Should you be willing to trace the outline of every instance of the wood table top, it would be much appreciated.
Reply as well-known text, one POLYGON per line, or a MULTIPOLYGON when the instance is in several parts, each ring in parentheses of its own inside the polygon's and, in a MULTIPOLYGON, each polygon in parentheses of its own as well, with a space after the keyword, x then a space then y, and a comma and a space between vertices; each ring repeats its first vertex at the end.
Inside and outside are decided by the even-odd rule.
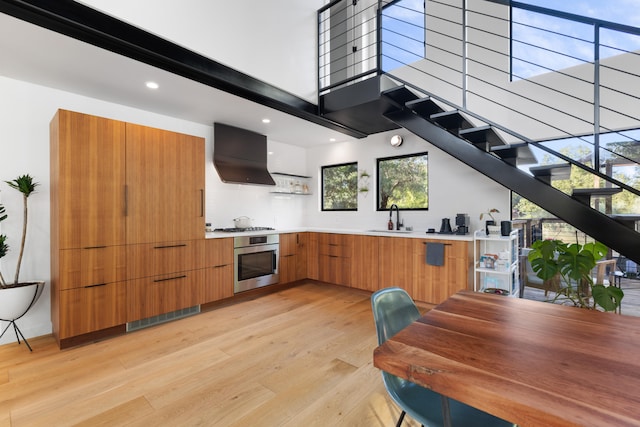
POLYGON ((468 291, 460 291, 374 350, 374 365, 380 369, 409 380, 521 426, 640 426, 640 318, 468 291))

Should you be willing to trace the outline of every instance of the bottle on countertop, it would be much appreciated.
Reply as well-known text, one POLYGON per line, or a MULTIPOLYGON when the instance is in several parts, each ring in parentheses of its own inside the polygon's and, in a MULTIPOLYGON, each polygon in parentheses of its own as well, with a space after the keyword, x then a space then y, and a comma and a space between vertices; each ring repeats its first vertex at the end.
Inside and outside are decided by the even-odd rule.
POLYGON ((213 232, 213 228, 211 224, 212 223, 206 223, 205 226, 205 232, 213 232))
POLYGON ((390 219, 389 218, 388 225, 388 230, 393 230, 394 226, 393 221, 390 219))

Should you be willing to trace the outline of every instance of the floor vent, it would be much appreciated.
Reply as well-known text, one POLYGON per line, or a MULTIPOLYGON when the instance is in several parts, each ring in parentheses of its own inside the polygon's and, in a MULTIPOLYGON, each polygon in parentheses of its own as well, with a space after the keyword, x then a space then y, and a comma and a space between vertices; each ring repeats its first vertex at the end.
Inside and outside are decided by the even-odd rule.
POLYGON ((160 315, 147 318, 128 323, 126 328, 127 332, 138 330, 159 324, 182 318, 197 314, 200 312, 200 305, 191 307, 166 313, 160 315))

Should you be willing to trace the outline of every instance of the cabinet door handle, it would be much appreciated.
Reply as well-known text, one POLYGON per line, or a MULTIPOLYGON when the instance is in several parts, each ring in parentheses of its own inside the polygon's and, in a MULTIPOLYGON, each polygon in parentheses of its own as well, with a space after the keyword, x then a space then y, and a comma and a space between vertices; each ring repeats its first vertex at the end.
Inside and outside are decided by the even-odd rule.
POLYGON ((98 287, 105 286, 108 284, 106 283, 98 283, 100 284, 96 284, 84 286, 84 288, 93 288, 98 287))
POLYGON ((213 268, 219 269, 217 268, 223 268, 227 266, 229 264, 223 264, 221 265, 215 265, 213 268))
POLYGON ((96 249, 104 249, 108 247, 105 245, 103 246, 94 246, 84 247, 83 249, 87 250, 96 249))
POLYGON ((124 212, 123 212, 125 217, 128 216, 128 185, 125 185, 124 188, 124 212))
POLYGON ((163 249, 181 247, 185 247, 188 245, 186 244, 174 244, 176 245, 171 245, 155 246, 154 249, 163 249))
POLYGON ((204 213, 205 207, 204 209, 205 200, 204 189, 202 189, 200 190, 201 196, 201 209, 200 216, 203 217, 204 217, 204 213))
POLYGON ((182 276, 169 277, 171 278, 158 279, 154 280, 154 283, 167 281, 174 280, 182 279, 188 277, 185 275, 180 275, 182 276))

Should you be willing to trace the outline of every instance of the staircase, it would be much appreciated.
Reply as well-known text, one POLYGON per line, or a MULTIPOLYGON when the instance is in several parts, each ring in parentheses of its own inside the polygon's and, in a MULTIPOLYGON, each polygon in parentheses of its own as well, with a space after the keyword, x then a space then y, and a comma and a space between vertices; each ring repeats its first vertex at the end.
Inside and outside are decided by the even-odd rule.
MULTIPOLYGON (((568 157, 535 140, 527 138, 477 114, 467 108, 467 95, 483 101, 493 102, 493 96, 469 89, 468 81, 478 81, 483 88, 494 86, 498 94, 503 88, 495 85, 482 74, 472 75, 467 68, 476 67, 483 56, 468 58, 466 49, 480 49, 478 42, 470 41, 465 36, 459 41, 461 48, 447 51, 447 55, 457 57, 469 66, 459 70, 443 66, 445 62, 435 63, 436 67, 445 70, 444 75, 461 76, 461 83, 434 76, 433 71, 419 69, 426 62, 424 57, 413 63, 405 63, 401 73, 383 72, 381 68, 373 69, 366 90, 363 72, 342 88, 339 81, 321 92, 319 105, 321 115, 367 134, 380 132, 373 127, 382 123, 385 130, 403 127, 476 170, 539 206, 548 212, 630 259, 640 264, 640 234, 635 230, 640 215, 608 215, 591 206, 625 190, 635 197, 640 197, 640 191, 608 174, 602 173, 600 168, 568 157), (581 168, 606 184, 597 188, 578 188, 568 195, 551 185, 556 181, 570 179, 572 168, 581 168), (451 102, 440 95, 432 93, 415 81, 431 81, 436 86, 445 84, 459 89, 461 101, 451 102), (542 150, 559 159, 560 163, 549 165, 539 165, 534 151, 542 150), (353 100, 366 99, 366 109, 361 109, 353 100), (392 79, 396 85, 383 84, 385 79, 392 79), (376 87, 378 92, 358 93, 376 87), (343 108, 339 105, 347 99, 352 101, 343 108), (509 144, 500 135, 509 135, 509 144), (413 76, 416 80, 407 80, 407 75, 413 76)), ((600 112, 631 117, 633 113, 611 110, 608 105, 602 105, 596 94, 590 108, 589 96, 577 97, 573 94, 559 93, 570 99, 569 104, 579 98, 578 103, 585 103, 594 113, 594 117, 585 119, 573 111, 563 111, 552 104, 540 104, 536 108, 561 117, 559 122, 575 120, 590 123, 596 134, 593 164, 600 165, 600 150, 607 150, 598 145, 599 132, 612 130, 600 122, 600 112)), ((596 76, 593 83, 586 82, 584 93, 595 93, 611 91, 611 87, 601 86, 596 76)), ((483 32, 486 37, 496 35, 492 28, 480 29, 476 20, 470 32, 483 32)), ((560 135, 575 136, 571 131, 562 129, 552 123, 551 128, 560 135)), ((484 72, 503 72, 489 63, 481 63, 484 72)), ((462 27, 446 22, 450 27, 446 34, 459 34, 462 27)), ((533 86, 533 91, 561 90, 553 87, 533 86)), ((521 113, 515 107, 499 104, 509 112, 521 113)), ((608 63, 597 70, 607 74, 611 69, 608 63)), ((386 6, 378 6, 381 11, 379 22, 384 20, 386 6)), ((535 8, 536 13, 554 13, 547 9, 535 8)), ((638 33, 638 29, 622 28, 624 32, 638 33)), ((489 58, 497 52, 484 52, 489 58)), ((384 40, 377 45, 383 51, 384 40)), ((409 11, 404 5, 398 5, 405 12, 409 11)), ((487 3, 503 3, 499 1, 488 0, 487 3)), ((596 22, 595 27, 609 23, 596 22)), ((461 8, 460 13, 465 14, 470 12, 461 8)), ((425 20, 434 19, 425 13, 425 20)), ((438 46, 437 51, 444 51, 443 46, 438 46)), ((575 17, 560 15, 570 20, 575 17)), ((326 63, 331 62, 326 58, 320 58, 326 63)), ((525 101, 529 103, 533 100, 526 97, 525 101)), ((532 118, 523 113, 524 119, 532 118)), ((559 76, 568 77, 560 71, 559 76)), ((581 86, 586 81, 578 80, 581 86)))
POLYGON ((404 87, 400 87, 382 93, 382 96, 395 101, 398 107, 395 111, 386 113, 385 118, 408 130, 483 174, 524 197, 611 248, 635 261, 640 263, 640 234, 630 226, 635 221, 635 217, 622 217, 608 216, 590 207, 592 198, 609 196, 622 190, 618 188, 587 188, 574 190, 573 195, 568 195, 551 186, 551 179, 568 178, 569 164, 535 167, 532 176, 516 167, 523 164, 531 163, 534 158, 528 143, 508 144, 501 143, 500 135, 489 125, 473 126, 459 111, 435 112, 437 105, 429 98, 419 98, 404 87))
MULTIPOLYGON (((406 129, 481 173, 522 196, 576 228, 636 262, 640 263, 640 233, 635 231, 635 221, 640 220, 640 216, 608 216, 591 207, 592 199, 607 197, 622 191, 620 187, 574 189, 571 195, 566 194, 551 185, 552 181, 570 178, 571 163, 567 163, 539 166, 531 148, 532 143, 528 141, 506 144, 493 125, 484 123, 476 125, 458 109, 445 110, 440 102, 435 102, 430 96, 420 97, 406 86, 402 85, 379 92, 381 116, 371 117, 371 95, 368 99, 366 114, 372 122, 389 122, 406 129), (533 164, 528 174, 518 167, 533 164)), ((356 91, 359 84, 349 86, 349 92, 356 91)), ((338 90, 333 96, 343 96, 338 90)), ((602 176, 610 181, 610 177, 602 176)))

